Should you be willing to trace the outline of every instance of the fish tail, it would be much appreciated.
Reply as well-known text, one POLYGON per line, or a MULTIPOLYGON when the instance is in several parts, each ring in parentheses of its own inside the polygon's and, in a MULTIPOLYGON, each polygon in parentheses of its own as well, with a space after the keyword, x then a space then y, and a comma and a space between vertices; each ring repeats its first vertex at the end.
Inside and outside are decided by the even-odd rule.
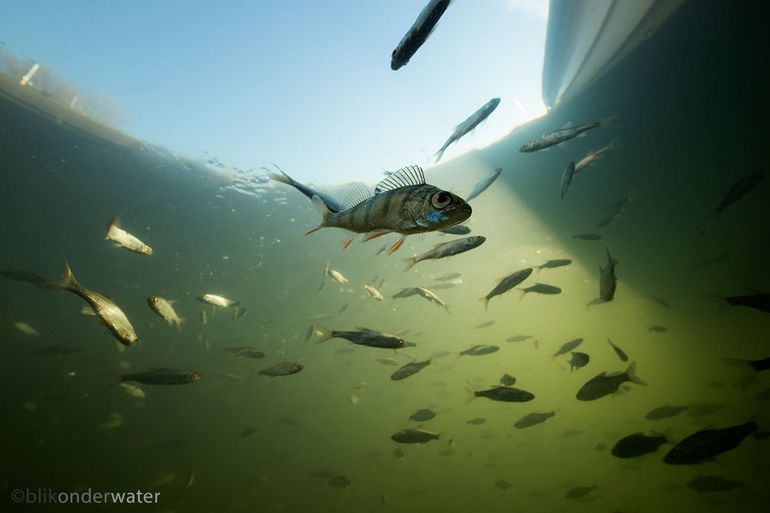
POLYGON ((645 386, 647 386, 647 383, 636 375, 636 363, 635 361, 631 363, 626 371, 626 374, 630 382, 645 386))
POLYGON ((613 265, 621 263, 620 262, 620 260, 612 256, 608 246, 605 246, 606 253, 609 261, 612 262, 613 265))
POLYGON ((317 231, 327 225, 327 221, 330 211, 328 207, 318 195, 313 195, 312 200, 313 204, 315 205, 322 217, 322 220, 318 227, 314 229, 309 231, 305 234, 306 236, 317 231))
POLYGON ((599 120, 599 127, 603 128, 614 129, 621 129, 621 126, 617 123, 618 115, 617 113, 599 120))
POLYGON ((728 311, 731 306, 727 299, 722 296, 710 292, 704 291, 698 291, 698 294, 703 297, 717 302, 718 306, 718 313, 721 315, 728 311))
POLYGON ((113 226, 119 227, 119 217, 117 216, 113 216, 109 222, 107 226, 107 235, 105 236, 105 240, 109 240, 109 233, 113 226))
POLYGON ((467 393, 467 396, 465 400, 465 404, 468 404, 474 400, 477 396, 474 390, 471 389, 467 387, 464 387, 467 393))
POLYGON ((438 163, 441 159, 442 158, 445 151, 451 143, 452 142, 453 142, 451 138, 434 154, 435 159, 435 163, 438 163))
POLYGON ((735 367, 741 371, 741 386, 744 390, 748 385, 752 383, 757 372, 750 362, 742 359, 722 358, 722 363, 735 367))
POLYGON ((411 257, 409 258, 403 259, 406 263, 406 265, 404 271, 407 272, 411 270, 414 265, 418 262, 416 258, 417 257, 411 257))
POLYGON ((526 291, 522 289, 516 289, 520 294, 519 299, 520 301, 525 297, 526 293, 526 291))
POLYGON ((479 301, 483 301, 485 310, 486 311, 488 310, 489 298, 485 296, 485 297, 480 298, 479 301))
POLYGON ((270 171, 268 173, 268 177, 276 181, 292 186, 295 184, 294 180, 284 172, 275 164, 272 165, 279 171, 277 173, 270 171))
POLYGON ((333 338, 332 332, 327 328, 318 326, 314 326, 313 331, 317 338, 316 343, 322 343, 327 341, 333 338))
POLYGON ((176 321, 175 324, 178 332, 181 333, 182 327, 182 326, 186 321, 186 319, 184 318, 179 317, 176 321))
POLYGON ((75 278, 68 261, 65 258, 65 274, 56 281, 42 283, 40 286, 44 288, 62 290, 71 290, 79 287, 79 285, 75 278))

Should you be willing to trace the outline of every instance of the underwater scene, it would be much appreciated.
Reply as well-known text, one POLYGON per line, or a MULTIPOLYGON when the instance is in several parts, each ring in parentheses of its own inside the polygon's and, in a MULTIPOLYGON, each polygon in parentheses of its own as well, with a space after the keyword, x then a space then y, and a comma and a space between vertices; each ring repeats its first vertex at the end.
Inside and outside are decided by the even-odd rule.
MULTIPOLYGON (((454 154, 452 146, 502 113, 513 92, 463 99, 467 118, 424 142, 431 155, 388 167, 373 157, 374 181, 351 175, 322 182, 267 155, 255 155, 260 164, 249 171, 228 165, 226 154, 193 159, 128 135, 34 85, 36 70, 4 49, 0 63, 1 248, 0 483, 6 511, 302 512, 307 511, 733 512, 764 512, 770 499, 770 411, 770 185, 767 134, 768 33, 759 16, 726 2, 686 2, 639 46, 568 99, 482 148, 454 154)), ((378 65, 394 75, 418 66, 462 0, 411 2, 406 24, 378 65)), ((558 27, 558 2, 552 2, 548 39, 558 27)), ((356 130, 365 131, 377 122, 363 120, 356 130)))

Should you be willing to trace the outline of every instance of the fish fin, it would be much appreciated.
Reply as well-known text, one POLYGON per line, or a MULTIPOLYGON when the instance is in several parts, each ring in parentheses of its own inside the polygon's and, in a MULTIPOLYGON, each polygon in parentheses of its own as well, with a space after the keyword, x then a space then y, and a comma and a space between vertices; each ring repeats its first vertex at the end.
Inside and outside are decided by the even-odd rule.
POLYGON ((70 267, 69 263, 65 258, 65 272, 63 276, 58 279, 60 280, 40 284, 41 287, 50 289, 69 290, 79 286, 70 267))
POLYGON ((376 195, 386 191, 393 190, 412 185, 421 185, 426 183, 423 170, 418 166, 407 166, 391 174, 376 185, 374 193, 376 195))
POLYGON ((403 244, 405 240, 405 237, 402 237, 389 247, 388 254, 392 254, 400 248, 403 244))
POLYGON ((341 204, 343 211, 348 210, 366 201, 372 197, 372 193, 364 183, 355 183, 351 191, 341 204))
POLYGON ((328 328, 318 326, 314 326, 314 331, 313 329, 314 334, 317 338, 316 343, 322 343, 327 341, 333 338, 332 333, 328 328))
POLYGON ((175 324, 178 332, 181 333, 182 327, 182 325, 187 321, 185 320, 187 319, 179 317, 175 324))
POLYGON ((741 378, 741 388, 744 389, 748 387, 753 381, 757 371, 751 365, 749 361, 731 358, 722 358, 723 363, 734 367, 740 370, 742 375, 741 378))
POLYGON ((525 296, 527 292, 525 290, 517 288, 516 290, 520 293, 519 300, 521 301, 525 296))
POLYGON ((269 172, 268 173, 269 178, 270 178, 281 183, 288 184, 286 185, 294 186, 294 180, 281 169, 277 164, 273 163, 273 166, 277 169, 280 174, 271 171, 266 168, 262 168, 269 172))
POLYGON ((309 231, 305 234, 306 236, 326 226, 327 219, 330 213, 330 211, 328 207, 318 195, 313 195, 312 200, 313 204, 315 205, 322 217, 322 220, 318 227, 314 229, 309 231))
POLYGON ((621 129, 621 126, 617 122, 619 114, 613 114, 613 115, 603 118, 599 121, 599 127, 603 128, 612 129, 621 129))
POLYGON ((411 270, 414 265, 418 262, 416 258, 417 257, 411 257, 409 258, 403 259, 406 263, 406 265, 404 271, 407 272, 411 270))
POLYGON ((702 297, 715 301, 718 305, 718 311, 719 315, 723 315, 725 313, 729 310, 731 306, 725 297, 712 293, 705 291, 698 291, 698 294, 702 297))
POLYGON ((343 251, 347 249, 352 243, 354 239, 352 238, 348 238, 343 241, 342 247, 343 251))
POLYGON ((367 242, 368 241, 391 233, 390 229, 385 231, 375 232, 374 232, 368 235, 364 238, 363 242, 367 242))
POLYGON ((628 380, 639 385, 647 386, 647 383, 636 375, 636 363, 634 360, 629 366, 626 371, 627 377, 628 375, 628 380))
POLYGON ((485 310, 486 311, 488 310, 488 306, 489 300, 486 296, 478 299, 480 300, 478 301, 483 301, 485 310))
MULTIPOLYGON (((113 226, 120 228, 120 221, 119 216, 116 215, 111 218, 107 226, 107 231, 108 233, 113 226)), ((106 237, 105 235, 105 239, 108 239, 107 235, 106 237)))
POLYGON ((474 390, 471 389, 467 387, 464 387, 467 393, 467 396, 465 400, 465 404, 468 404, 474 400, 477 396, 474 390))
POLYGON ((572 121, 567 121, 558 129, 562 130, 560 129, 566 129, 570 128, 575 125, 574 124, 572 121))

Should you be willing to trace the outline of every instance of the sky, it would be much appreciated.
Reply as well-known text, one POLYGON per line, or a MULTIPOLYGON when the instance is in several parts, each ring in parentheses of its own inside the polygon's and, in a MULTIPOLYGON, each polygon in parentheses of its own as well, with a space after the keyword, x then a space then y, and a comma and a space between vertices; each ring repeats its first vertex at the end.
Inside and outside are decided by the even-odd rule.
POLYGON ((378 180, 384 171, 414 164, 425 166, 456 126, 493 97, 501 97, 501 104, 487 121, 445 153, 444 161, 499 139, 515 127, 546 112, 540 95, 548 0, 454 0, 433 33, 406 66, 397 71, 390 70, 390 55, 428 0, 264 0, 95 2, 91 0, 29 0, 4 2, 0 36, 6 51, 37 61, 83 91, 106 95, 121 109, 118 129, 187 157, 215 157, 226 164, 248 170, 276 163, 296 179, 319 183, 378 180))

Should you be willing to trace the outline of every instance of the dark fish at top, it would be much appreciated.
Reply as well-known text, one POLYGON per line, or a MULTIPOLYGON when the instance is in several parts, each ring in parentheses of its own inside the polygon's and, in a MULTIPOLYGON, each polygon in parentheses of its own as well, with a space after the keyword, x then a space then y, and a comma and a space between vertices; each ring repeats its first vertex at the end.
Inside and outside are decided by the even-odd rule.
POLYGON ((526 153, 532 152, 547 148, 561 143, 579 136, 586 131, 597 128, 612 128, 616 126, 614 121, 617 116, 612 116, 592 123, 588 123, 572 127, 568 125, 560 129, 543 135, 539 138, 524 144, 519 151, 526 153))
MULTIPOLYGON (((331 211, 320 197, 314 195, 313 202, 321 214, 322 220, 318 227, 306 233, 307 235, 325 227, 341 228, 356 233, 369 233, 364 242, 390 233, 397 233, 403 236, 390 247, 391 253, 397 250, 403 243, 407 235, 434 231, 464 222, 471 216, 472 208, 461 198, 451 193, 426 183, 422 169, 417 166, 409 166, 391 174, 377 185, 372 195, 358 198, 346 205, 346 209, 336 213, 331 211)), ((346 247, 352 239, 345 242, 346 247)))
POLYGON ((533 292, 541 294, 550 295, 560 294, 563 290, 558 287, 551 285, 539 283, 535 283, 535 284, 529 287, 522 289, 518 289, 522 294, 521 298, 528 293, 533 292))
POLYGON ((573 261, 570 259, 552 259, 539 266, 535 268, 539 270, 546 269, 551 269, 570 265, 573 261))
POLYGON ((39 285, 45 288, 61 290, 69 290, 86 301, 104 324, 121 343, 128 346, 135 344, 139 339, 133 327, 124 312, 109 298, 81 285, 76 281, 68 262, 65 262, 65 275, 56 282, 46 282, 39 285))
POLYGON ((561 187, 560 198, 562 202, 567 193, 571 185, 575 172, 575 162, 573 161, 568 164, 563 173, 561 183, 561 187))
POLYGON ((419 372, 431 363, 431 359, 427 359, 429 360, 411 362, 401 367, 391 374, 390 379, 396 381, 402 380, 407 378, 419 372))
POLYGON ((647 413, 644 418, 648 420, 658 420, 673 417, 684 411, 688 410, 688 406, 671 406, 665 405, 654 409, 647 413))
POLYGON ((198 372, 167 368, 155 368, 148 371, 135 373, 125 374, 120 377, 120 382, 135 382, 150 385, 177 385, 194 383, 199 381, 202 377, 198 372))
POLYGON ((493 98, 485 104, 460 124, 456 126, 454 130, 444 144, 435 155, 437 157, 435 162, 438 163, 442 157, 445 150, 452 144, 477 127, 482 122, 496 109, 500 102, 500 98, 493 98))
POLYGON ((42 285, 50 280, 33 272, 22 270, 16 270, 9 269, 5 270, 0 270, 0 275, 8 279, 14 280, 35 285, 42 285))
POLYGON ((607 256, 607 263, 605 267, 600 267, 600 292, 599 297, 593 300, 588 306, 611 301, 614 297, 617 285, 617 278, 615 272, 615 268, 619 261, 612 256, 608 248, 605 248, 607 256))
POLYGON ((391 57, 391 69, 395 71, 406 65, 411 58, 424 43, 430 35, 451 2, 451 0, 431 0, 422 10, 413 24, 393 51, 391 57))
POLYGON ((440 436, 436 433, 434 433, 417 428, 409 428, 400 431, 392 435, 391 438, 395 442, 407 444, 412 443, 426 443, 432 440, 438 440, 440 436))
POLYGON ((598 486, 576 486, 568 490, 564 497, 573 500, 581 499, 590 495, 598 486))
POLYGON ((505 386, 511 386, 515 384, 516 382, 516 378, 506 373, 500 379, 500 383, 505 386))
POLYGON ((409 270, 417 263, 425 260, 434 259, 439 259, 459 254, 473 249, 479 246, 485 242, 486 238, 482 236, 471 236, 466 238, 454 240, 448 242, 437 244, 431 249, 420 255, 405 259, 406 263, 405 271, 409 270))
POLYGON ((704 475, 692 479, 686 483, 687 487, 699 493, 720 492, 729 491, 738 488, 744 488, 745 484, 741 481, 735 481, 712 475, 704 475))
POLYGON ((710 460, 723 453, 738 447, 745 438, 758 430, 757 424, 751 420, 743 424, 719 429, 705 429, 697 432, 685 438, 679 442, 668 452, 663 461, 669 464, 697 464, 710 460))
POLYGON ((228 352, 237 356, 258 359, 264 358, 265 354, 261 351, 257 350, 252 347, 225 347, 224 350, 228 352))
POLYGON ((625 372, 609 375, 605 372, 596 376, 583 385, 576 395, 577 399, 583 401, 595 400, 610 394, 615 393, 622 384, 626 382, 630 382, 646 386, 645 382, 636 376, 636 362, 633 362, 625 372))
POLYGON ((447 234, 456 235, 466 235, 470 233, 471 229, 466 225, 461 224, 438 230, 439 232, 447 234))
POLYGON ((360 327, 355 331, 343 331, 329 330, 322 327, 318 327, 314 330, 317 337, 317 343, 321 343, 329 340, 333 338, 343 338, 355 344, 365 346, 376 348, 398 349, 404 347, 406 344, 404 340, 397 336, 384 333, 366 328, 360 327))
POLYGON ((737 368, 741 371, 742 375, 741 386, 745 388, 752 383, 756 374, 763 371, 770 369, 770 357, 754 360, 747 360, 728 358, 722 358, 723 363, 730 365, 737 368))
POLYGON ((724 198, 716 208, 714 212, 719 213, 726 209, 729 206, 741 199, 755 188, 763 177, 765 171, 758 169, 752 173, 744 176, 732 185, 730 189, 724 198))
POLYGON ((409 417, 409 420, 421 422, 423 421, 427 421, 432 419, 436 416, 435 412, 429 409, 419 409, 409 417))
POLYGON ((619 440, 613 447, 611 451, 612 455, 616 457, 626 459, 640 456, 654 452, 662 445, 668 443, 674 443, 665 435, 659 434, 647 435, 640 433, 636 433, 625 437, 619 440))
POLYGON ((296 181, 283 172, 277 165, 273 164, 279 172, 280 174, 274 173, 266 168, 262 168, 269 172, 270 179, 292 186, 311 200, 314 196, 318 196, 323 202, 329 210, 329 212, 338 213, 345 209, 344 205, 331 196, 296 181))
POLYGON ((501 347, 494 345, 475 345, 471 347, 458 353, 458 357, 461 356, 477 356, 490 354, 498 351, 501 347))
POLYGON ((608 337, 608 342, 620 360, 624 362, 628 360, 628 357, 626 353, 619 347, 608 337))
POLYGON ((587 233, 584 233, 580 234, 576 234, 572 235, 572 238, 582 240, 591 241, 595 241, 603 239, 601 238, 603 237, 599 234, 587 233))
POLYGON ((543 423, 551 417, 555 416, 555 412, 551 412, 539 413, 531 413, 523 417, 517 421, 514 425, 515 428, 521 429, 533 426, 539 424, 543 423))
POLYGON ((489 187, 500 175, 502 171, 502 168, 496 168, 492 173, 481 180, 477 183, 469 194, 466 198, 466 201, 469 202, 473 199, 477 197, 489 187))
POLYGON ((575 349, 582 343, 584 339, 580 336, 579 338, 573 339, 565 343, 552 355, 552 359, 564 354, 566 354, 575 349))
POLYGON ((588 364, 590 360, 590 356, 588 354, 580 352, 572 352, 571 355, 573 357, 569 360, 570 368, 571 373, 576 369, 580 369, 588 364))
POLYGON ((770 293, 764 292, 758 292, 746 295, 730 296, 721 296, 705 292, 700 292, 702 296, 717 300, 720 304, 720 312, 735 306, 742 306, 751 308, 765 312, 770 314, 770 293))
POLYGON ((530 392, 516 388, 507 386, 496 386, 486 390, 478 390, 476 391, 468 389, 469 394, 466 403, 470 402, 477 397, 484 397, 495 401, 510 402, 527 402, 533 400, 535 396, 530 392))
POLYGON ((271 377, 284 376, 298 373, 304 369, 304 365, 302 363, 286 361, 278 363, 270 367, 263 369, 258 372, 258 375, 263 375, 271 377))
POLYGON ((621 214, 625 207, 629 202, 629 198, 626 196, 605 208, 604 212, 600 216, 596 224, 597 227, 604 227, 621 214))
POLYGON ((517 286, 529 277, 534 269, 531 268, 525 268, 503 278, 485 297, 481 299, 484 303, 486 309, 490 300, 494 297, 500 295, 517 286))

